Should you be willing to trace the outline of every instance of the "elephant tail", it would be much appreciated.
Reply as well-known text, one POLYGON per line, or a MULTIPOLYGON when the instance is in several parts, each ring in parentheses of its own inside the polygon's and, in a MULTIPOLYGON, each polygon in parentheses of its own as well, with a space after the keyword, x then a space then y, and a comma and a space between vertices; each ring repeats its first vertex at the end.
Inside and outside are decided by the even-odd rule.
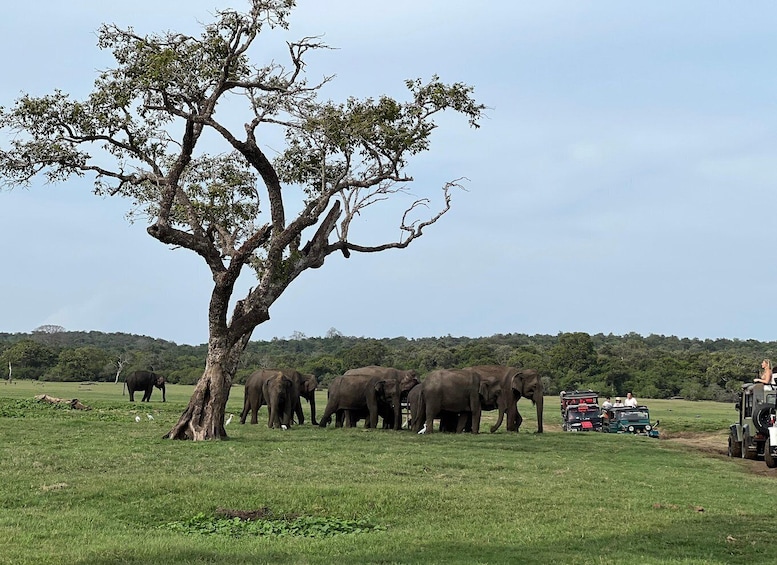
POLYGON ((126 381, 123 381, 123 387, 122 396, 124 396, 126 392, 126 381))

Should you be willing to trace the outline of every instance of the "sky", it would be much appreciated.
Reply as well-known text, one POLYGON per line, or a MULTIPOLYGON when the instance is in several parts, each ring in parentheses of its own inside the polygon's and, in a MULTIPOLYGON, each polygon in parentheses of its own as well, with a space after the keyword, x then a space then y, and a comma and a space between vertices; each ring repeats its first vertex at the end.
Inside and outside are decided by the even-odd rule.
MULTIPOLYGON (((484 2, 449 0, 298 0, 287 39, 318 36, 335 49, 317 53, 307 61, 309 78, 337 75, 322 94, 327 98, 404 96, 404 80, 439 75, 443 81, 471 84, 477 101, 489 107, 479 129, 473 130, 458 115, 445 116, 432 139, 431 151, 408 164, 419 193, 437 198, 444 182, 464 177, 465 189, 453 192, 453 209, 407 249, 374 254, 329 257, 322 268, 302 273, 270 310, 271 320, 255 328, 253 339, 325 336, 332 328, 344 335, 370 338, 557 334, 563 332, 660 334, 705 339, 777 340, 772 299, 777 289, 777 79, 777 3, 761 0, 746 2, 632 2, 609 0, 491 0, 484 2)), ((189 251, 170 249, 147 235, 144 224, 127 222, 128 201, 93 196, 89 179, 74 178, 66 183, 0 191, 0 332, 28 332, 48 323, 73 331, 126 332, 194 345, 206 342, 210 274, 204 262, 189 251)), ((148 33, 172 30, 197 35, 199 22, 211 22, 214 8, 245 8, 239 0, 136 0, 130 3, 43 0, 5 5, 0 23, 0 106, 10 106, 23 92, 40 96, 60 89, 79 99, 88 95, 99 70, 112 66, 111 54, 97 49, 95 31, 106 22, 148 33)), ((355 229, 390 240, 398 235, 394 216, 367 218, 355 229)), ((238 288, 241 295, 256 282, 248 275, 238 288)))

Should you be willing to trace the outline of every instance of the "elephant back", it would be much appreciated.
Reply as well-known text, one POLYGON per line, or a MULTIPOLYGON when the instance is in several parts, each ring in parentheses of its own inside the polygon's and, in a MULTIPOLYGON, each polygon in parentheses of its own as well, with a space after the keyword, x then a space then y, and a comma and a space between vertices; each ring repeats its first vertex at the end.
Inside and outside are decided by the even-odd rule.
POLYGON ((405 395, 415 386, 420 383, 416 371, 412 370, 401 370, 391 367, 385 367, 373 365, 359 368, 351 369, 345 372, 343 376, 360 375, 367 375, 376 376, 385 379, 396 380, 399 384, 400 390, 400 394, 405 395))
POLYGON ((266 380, 275 374, 278 371, 270 369, 259 369, 250 374, 245 383, 246 390, 255 389, 261 390, 266 380))

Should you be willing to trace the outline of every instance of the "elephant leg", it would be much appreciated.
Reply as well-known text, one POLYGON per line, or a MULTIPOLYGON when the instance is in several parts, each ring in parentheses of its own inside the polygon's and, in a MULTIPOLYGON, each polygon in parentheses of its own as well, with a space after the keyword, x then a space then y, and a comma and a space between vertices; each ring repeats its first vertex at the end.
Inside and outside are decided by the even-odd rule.
POLYGON ((244 399, 244 403, 243 410, 241 413, 240 418, 240 424, 245 424, 246 419, 249 411, 250 411, 250 402, 248 397, 247 395, 244 399))
POLYGON ((438 403, 431 404, 427 402, 426 406, 425 417, 426 434, 433 433, 434 421, 435 416, 440 412, 439 409, 438 403))
POLYGON ((471 434, 478 434, 479 432, 480 424, 482 413, 480 406, 477 406, 475 410, 473 410, 471 414, 472 423, 471 434))
POLYGON ((251 409, 252 411, 251 424, 258 424, 258 412, 261 407, 265 401, 264 396, 261 391, 255 398, 256 399, 252 398, 252 404, 251 409))
POLYGON ((131 402, 134 402, 134 388, 128 387, 128 391, 129 399, 131 402))
POLYGON ((422 396, 419 395, 418 401, 416 406, 411 409, 411 426, 410 428, 412 432, 417 433, 421 430, 422 425, 425 420, 426 404, 422 396))
POLYGON ((311 422, 314 426, 318 424, 317 420, 316 419, 316 411, 315 392, 313 392, 310 397, 309 402, 311 414, 311 422))
POLYGON ((304 424, 304 415, 302 406, 301 397, 298 397, 294 407, 294 411, 297 417, 297 421, 299 425, 304 424))
POLYGON ((455 433, 462 433, 467 426, 468 420, 472 413, 466 412, 462 412, 458 414, 456 426, 455 433))
POLYGON ((272 404, 268 402, 268 423, 267 421, 268 428, 273 428, 273 424, 274 412, 272 404))
POLYGON ((293 413, 296 405, 299 405, 299 399, 295 404, 291 399, 287 398, 284 405, 284 420, 281 425, 285 425, 287 428, 291 427, 293 418, 293 413))

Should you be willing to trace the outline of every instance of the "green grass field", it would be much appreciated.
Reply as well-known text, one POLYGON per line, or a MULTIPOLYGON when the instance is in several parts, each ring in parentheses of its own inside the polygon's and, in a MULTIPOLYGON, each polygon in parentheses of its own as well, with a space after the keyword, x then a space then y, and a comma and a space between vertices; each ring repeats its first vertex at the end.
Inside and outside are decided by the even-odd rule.
MULTIPOLYGON (((546 434, 512 433, 419 436, 408 432, 297 426, 285 432, 267 429, 264 408, 257 426, 238 424, 243 388, 234 387, 227 409, 236 416, 227 429, 230 441, 193 443, 162 440, 187 404, 192 387, 168 385, 166 404, 155 389, 151 404, 130 403, 116 384, 34 383, 0 384, 0 563, 70 564, 337 563, 591 563, 724 564, 774 561, 770 526, 776 474, 760 463, 733 460, 671 440, 606 434, 561 433, 557 399, 546 399, 546 434), (33 395, 44 393, 61 398, 78 398, 93 410, 75 411, 32 402, 33 395), (264 516, 265 520, 250 524, 219 516, 240 511, 264 516)), ((665 437, 704 437, 725 442, 725 430, 737 415, 730 404, 658 400, 647 402, 665 437)), ((525 431, 535 427, 531 404, 521 404, 525 431)), ((320 392, 319 413, 323 411, 325 395, 320 392)), ((489 413, 481 429, 493 421, 489 413)))

